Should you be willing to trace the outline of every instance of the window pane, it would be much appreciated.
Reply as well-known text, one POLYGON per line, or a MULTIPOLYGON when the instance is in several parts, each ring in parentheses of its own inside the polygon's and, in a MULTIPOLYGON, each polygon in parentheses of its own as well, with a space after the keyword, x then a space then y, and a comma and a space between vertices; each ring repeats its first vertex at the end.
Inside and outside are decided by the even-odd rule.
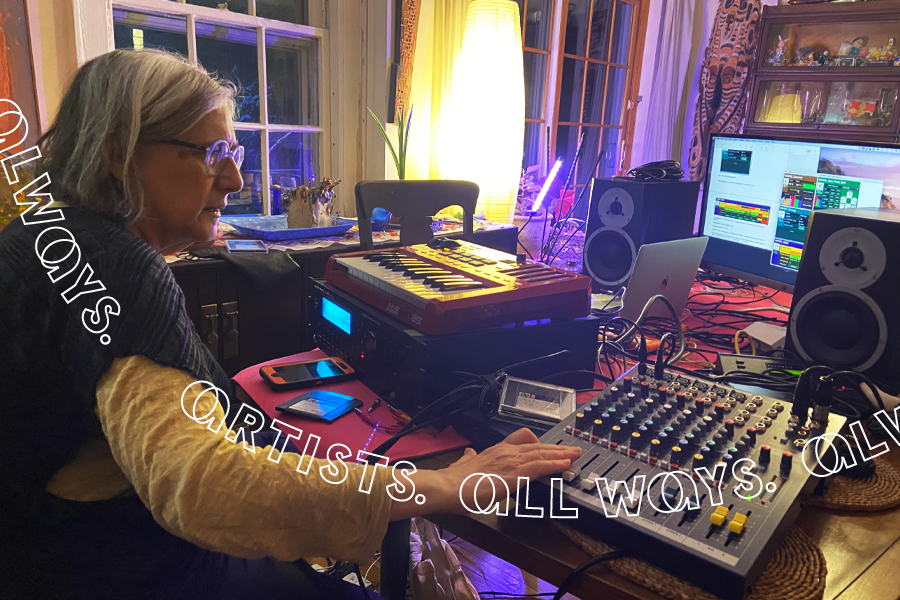
POLYGON ((605 86, 606 67, 593 63, 589 63, 587 67, 587 77, 585 91, 584 104, 582 114, 582 122, 600 124, 602 111, 603 99, 603 94, 605 86))
POLYGON ((268 87, 268 107, 269 123, 274 124, 319 125, 318 100, 318 41, 313 38, 298 38, 275 32, 266 33, 266 63, 268 87))
POLYGON ((186 0, 186 3, 201 6, 217 9, 220 4, 225 4, 230 12, 235 12, 245 14, 249 14, 248 9, 248 0, 186 0))
POLYGON ((524 169, 530 166, 540 164, 542 156, 545 152, 545 139, 544 131, 546 126, 542 123, 525 123, 525 128, 524 151, 522 167, 524 169))
POLYGON ((621 130, 617 129, 603 128, 602 147, 604 154, 599 166, 599 177, 609 178, 617 175, 619 166, 620 156, 620 138, 621 130))
POLYGON ((547 55, 524 51, 524 65, 526 100, 526 118, 542 119, 543 115, 546 84, 547 64, 547 55))
POLYGON ((228 195, 228 206, 222 210, 222 214, 259 214, 263 212, 262 200, 263 196, 261 182, 262 178, 261 163, 261 133, 257 131, 246 131, 236 130, 236 134, 239 144, 243 145, 245 150, 245 157, 241 167, 241 173, 243 180, 243 188, 237 192, 228 195))
POLYGON ((564 162, 563 166, 561 170, 565 173, 560 176, 562 182, 567 175, 577 150, 579 138, 579 126, 564 126, 557 126, 557 132, 555 152, 557 158, 563 158, 564 162))
MULTIPOLYGON (((542 50, 549 50, 553 4, 552 0, 528 0, 525 28, 525 32, 524 43, 525 47, 534 48, 542 50)), ((518 0, 521 12, 522 0, 518 0)))
POLYGON ((199 22, 196 26, 197 40, 197 59, 203 67, 236 84, 239 89, 236 100, 239 116, 238 121, 260 123, 259 92, 259 77, 257 59, 257 30, 199 22))
POLYGON ((605 124, 610 125, 622 125, 623 109, 628 72, 626 68, 614 67, 610 67, 606 100, 605 119, 605 124))
POLYGON ((114 22, 114 44, 116 49, 134 49, 153 48, 178 53, 186 57, 188 55, 186 22, 185 17, 137 12, 118 8, 114 8, 113 12, 114 22))
POLYGON ((565 53, 584 56, 586 48, 589 18, 590 0, 575 0, 569 2, 565 33, 565 44, 564 42, 565 53))
POLYGON ((256 0, 256 12, 258 17, 277 20, 297 24, 308 24, 308 0, 256 0))
POLYGON ((633 14, 634 9, 633 5, 622 2, 617 2, 611 54, 610 62, 621 64, 627 64, 628 62, 631 37, 633 14))
POLYGON ((563 61, 563 69, 561 87, 559 115, 558 120, 562 122, 577 122, 580 114, 585 61, 566 58, 563 61))
MULTIPOLYGON (((319 171, 319 155, 320 133, 299 133, 275 132, 269 132, 269 166, 273 185, 278 185, 282 188, 294 188, 304 185, 308 185, 321 179, 319 171)), ((280 206, 275 205, 273 193, 273 214, 280 214, 280 206)))
POLYGON ((612 9, 612 0, 594 0, 589 47, 589 57, 601 60, 607 60, 609 40, 608 34, 612 9))
POLYGON ((600 127, 583 127, 582 131, 585 133, 584 147, 582 151, 582 155, 578 162, 576 179, 578 184, 587 184, 591 178, 595 176, 593 169, 596 163, 600 146, 601 131, 600 127))

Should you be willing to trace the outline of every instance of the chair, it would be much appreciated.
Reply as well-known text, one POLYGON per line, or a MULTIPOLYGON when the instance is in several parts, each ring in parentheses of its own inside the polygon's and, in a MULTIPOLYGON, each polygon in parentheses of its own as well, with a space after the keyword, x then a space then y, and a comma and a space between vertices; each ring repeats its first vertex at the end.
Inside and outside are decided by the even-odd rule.
POLYGON ((355 194, 359 227, 360 245, 362 250, 374 250, 374 245, 370 219, 376 206, 388 211, 400 218, 400 245, 404 246, 426 243, 434 237, 431 226, 433 216, 448 206, 459 205, 463 210, 463 240, 473 241, 473 220, 479 189, 475 183, 465 181, 443 180, 398 180, 394 181, 362 181, 355 186, 355 194))

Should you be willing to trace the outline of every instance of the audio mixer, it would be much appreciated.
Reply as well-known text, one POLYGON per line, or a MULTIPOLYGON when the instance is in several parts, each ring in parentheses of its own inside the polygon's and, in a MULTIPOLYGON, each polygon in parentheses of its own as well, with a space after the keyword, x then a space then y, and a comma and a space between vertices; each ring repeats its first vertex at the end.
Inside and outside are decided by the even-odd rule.
MULTIPOLYGON (((800 460, 805 442, 826 432, 838 432, 847 419, 831 414, 827 423, 803 422, 791 415, 792 403, 749 394, 705 379, 637 365, 540 438, 543 443, 577 445, 584 453, 562 477, 562 507, 578 507, 578 519, 563 522, 651 563, 727 600, 744 599, 799 513, 801 499, 812 492, 819 478, 811 475, 800 460)), ((549 500, 559 504, 559 482, 545 478, 540 489, 547 495, 552 484, 558 487, 549 500)), ((815 469, 814 460, 807 452, 807 464, 815 469)), ((820 457, 826 444, 816 444, 820 457)))

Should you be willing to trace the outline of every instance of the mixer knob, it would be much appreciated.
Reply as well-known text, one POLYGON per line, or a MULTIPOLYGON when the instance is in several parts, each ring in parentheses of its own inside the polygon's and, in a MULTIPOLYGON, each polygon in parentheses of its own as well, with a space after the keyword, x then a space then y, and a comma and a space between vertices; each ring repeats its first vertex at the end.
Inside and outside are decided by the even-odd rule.
POLYGON ((707 432, 712 431, 714 424, 714 419, 710 415, 706 415, 701 421, 701 429, 707 432))
POLYGON ((734 455, 734 456, 739 458, 744 456, 747 450, 747 443, 743 441, 739 441, 734 445, 735 451, 734 453, 728 452, 734 455))
POLYGON ((637 423, 636 417, 633 413, 625 414, 625 419, 627 422, 627 427, 628 427, 627 431, 633 431, 636 429, 637 423))
POLYGON ((674 467, 680 467, 683 463, 685 459, 682 458, 682 456, 690 456, 683 449, 680 445, 676 445, 676 446, 672 448, 671 453, 669 460, 670 464, 674 467))
MULTIPOLYGON (((746 437, 749 437, 749 445, 755 444, 757 436, 757 429, 751 426, 747 428, 747 432, 746 437)), ((743 438, 745 436, 742 436, 742 440, 743 438)))
POLYGON ((627 419, 623 418, 618 421, 618 426, 623 432, 630 433, 629 422, 627 419))
POLYGON ((733 420, 725 420, 725 428, 727 437, 732 438, 734 435, 735 428, 735 424, 733 420))
POLYGON ((643 449, 644 443, 646 439, 640 432, 635 432, 631 434, 631 442, 630 449, 640 451, 643 449))
POLYGON ((700 426, 696 426, 691 429, 690 433, 696 438, 700 436, 702 432, 700 426))
POLYGON ((652 430, 654 425, 654 422, 649 419, 644 421, 643 426, 647 428, 648 430, 652 430))
POLYGON ((611 434, 611 441, 617 443, 621 443, 625 437, 626 432, 618 425, 612 427, 611 434))
POLYGON ((705 466, 706 462, 705 454, 697 453, 693 455, 693 468, 697 468, 705 466))
POLYGON ((687 395, 683 392, 678 392, 676 395, 676 406, 680 409, 684 407, 686 403, 687 399, 687 395))
POLYGON ((672 443, 674 443, 675 439, 675 430, 672 426, 668 426, 663 429, 663 432, 667 434, 669 437, 672 443))
POLYGON ((594 410, 590 406, 586 406, 581 411, 584 416, 584 421, 585 425, 589 427, 593 422, 596 417, 594 410))
POLYGON ((759 462, 761 465, 765 465, 769 463, 771 459, 771 451, 770 446, 764 445, 760 447, 759 462))
POLYGON ((646 381, 642 381, 640 385, 640 394, 641 398, 649 398, 650 388, 649 383, 646 381))
POLYGON ((669 442, 669 437, 667 433, 661 432, 654 441, 658 442, 660 448, 663 452, 668 446, 669 442))
POLYGON ((703 410, 707 412, 710 412, 713 407, 716 401, 712 398, 706 398, 703 402, 703 410))
POLYGON ((687 449, 693 449, 695 446, 696 439, 694 434, 690 433, 686 433, 683 439, 687 444, 687 449))
POLYGON ((613 385, 607 388, 608 396, 611 402, 617 401, 621 395, 622 391, 618 386, 613 385))
POLYGON ((715 415, 718 420, 723 419, 725 414, 725 405, 720 403, 716 403, 714 409, 715 407, 715 415))
POLYGON ((658 407, 658 403, 652 399, 648 399, 643 402, 642 409, 646 414, 652 413, 658 407))
POLYGON ((632 391, 633 379, 629 376, 625 376, 622 380, 622 386, 625 392, 629 392, 632 391))
POLYGON ((722 457, 722 461, 725 465, 725 470, 723 478, 723 481, 728 481, 732 474, 733 465, 734 461, 734 457, 730 454, 726 454, 722 457))
POLYGON ((663 444, 659 439, 655 439, 650 442, 649 449, 649 456, 652 458, 658 458, 663 451, 663 444))
POLYGON ((781 464, 781 473, 786 474, 790 472, 792 467, 792 462, 793 456, 791 452, 784 451, 782 455, 781 464))
POLYGON ((684 418, 684 422, 686 423, 691 421, 695 415, 695 413, 688 409, 686 409, 681 412, 681 416, 684 418))
POLYGON ((627 394, 624 399, 624 402, 627 407, 633 407, 637 402, 637 395, 632 392, 627 394))
POLYGON ((667 396, 667 387, 663 385, 661 385, 657 387, 657 394, 660 399, 661 400, 665 400, 667 396))
POLYGON ((666 418, 667 418, 671 417, 674 413, 675 407, 671 404, 667 403, 662 405, 662 411, 666 418))
POLYGON ((583 428, 585 419, 585 415, 581 412, 575 414, 575 428, 579 430, 583 428))

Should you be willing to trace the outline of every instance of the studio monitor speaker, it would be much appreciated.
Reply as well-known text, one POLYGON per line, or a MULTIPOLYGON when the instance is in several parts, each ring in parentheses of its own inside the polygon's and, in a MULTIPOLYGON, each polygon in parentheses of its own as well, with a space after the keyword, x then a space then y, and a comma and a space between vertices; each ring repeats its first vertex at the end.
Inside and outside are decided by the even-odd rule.
POLYGON ((613 178, 592 180, 591 198, 584 243, 582 273, 591 277, 594 291, 617 289, 627 283, 631 275, 640 245, 692 237, 699 193, 699 182, 687 181, 643 181, 613 178))
POLYGON ((808 363, 861 372, 892 390, 900 389, 900 303, 898 299, 900 268, 900 212, 875 209, 831 209, 815 211, 810 216, 807 234, 794 290, 786 346, 800 355, 808 363))

